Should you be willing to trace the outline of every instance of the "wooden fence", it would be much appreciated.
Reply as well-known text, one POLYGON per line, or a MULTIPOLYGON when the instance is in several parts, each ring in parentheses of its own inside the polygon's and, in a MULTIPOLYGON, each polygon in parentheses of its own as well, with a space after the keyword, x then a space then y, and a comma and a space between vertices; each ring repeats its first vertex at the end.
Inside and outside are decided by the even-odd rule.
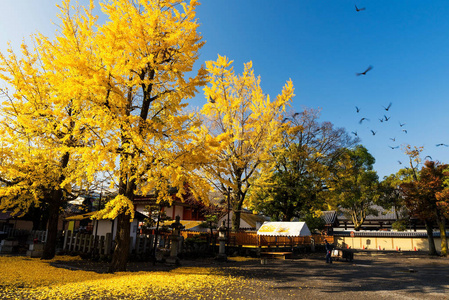
POLYGON ((39 241, 40 242, 46 242, 47 236, 47 231, 41 230, 26 230, 20 229, 8 228, 5 230, 7 237, 12 238, 22 239, 27 241, 28 243, 32 243, 35 239, 39 241))
MULTIPOLYGON (((301 237, 263 236, 259 235, 255 232, 231 232, 229 237, 228 244, 234 246, 266 247, 293 247, 303 245, 308 245, 312 244, 312 240, 316 244, 324 244, 324 239, 327 239, 329 243, 333 243, 333 236, 316 235, 301 237)), ((197 237, 201 235, 205 238, 210 235, 210 233, 200 232, 185 231, 181 231, 181 235, 185 238, 190 238, 197 237)), ((213 234, 213 239, 217 242, 217 234, 213 234)))
MULTIPOLYGON (((97 253, 101 255, 108 255, 112 254, 115 242, 112 240, 110 232, 103 236, 96 236, 89 234, 73 233, 69 230, 65 232, 63 246, 64 251, 88 254, 93 253, 97 253)), ((155 243, 155 235, 137 235, 135 242, 131 236, 130 245, 130 252, 134 252, 136 254, 147 254, 152 253, 155 243)), ((170 248, 170 240, 168 235, 158 235, 156 246, 160 248, 170 248)))
MULTIPOLYGON (((228 245, 232 246, 255 247, 295 247, 303 245, 309 245, 313 243, 322 245, 325 238, 331 243, 333 243, 333 236, 328 236, 316 235, 301 237, 287 237, 261 236, 254 232, 231 232, 229 238, 228 245)), ((96 236, 89 234, 73 233, 70 231, 66 231, 64 236, 63 249, 65 251, 89 254, 94 253, 102 255, 108 255, 112 254, 114 243, 109 232, 104 236, 96 236)), ((169 250, 171 241, 168 234, 159 234, 155 243, 155 235, 138 235, 134 241, 131 236, 130 247, 130 252, 137 254, 149 254, 153 252, 155 244, 158 249, 164 248, 169 250)), ((210 234, 203 232, 181 231, 181 235, 184 239, 191 238, 202 238, 206 239, 210 238, 210 234)), ((217 245, 217 234, 214 233, 212 242, 217 245)))

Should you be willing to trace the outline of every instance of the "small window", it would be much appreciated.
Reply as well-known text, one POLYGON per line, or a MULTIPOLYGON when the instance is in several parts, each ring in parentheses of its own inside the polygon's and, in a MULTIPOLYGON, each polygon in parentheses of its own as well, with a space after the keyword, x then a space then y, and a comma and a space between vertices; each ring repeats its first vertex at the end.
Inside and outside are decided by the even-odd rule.
POLYGON ((367 245, 370 245, 371 244, 371 240, 369 239, 367 239, 366 242, 367 245))

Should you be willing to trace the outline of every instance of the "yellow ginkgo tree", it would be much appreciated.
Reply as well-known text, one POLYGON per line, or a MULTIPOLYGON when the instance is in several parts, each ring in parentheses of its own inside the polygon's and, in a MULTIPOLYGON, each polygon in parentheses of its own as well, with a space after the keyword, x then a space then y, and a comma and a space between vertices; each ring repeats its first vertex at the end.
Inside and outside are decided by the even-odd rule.
POLYGON ((224 56, 218 56, 217 61, 208 61, 206 65, 209 73, 209 84, 204 89, 206 98, 210 101, 201 109, 204 117, 207 121, 208 135, 212 137, 226 136, 226 140, 222 141, 222 149, 216 152, 210 163, 204 166, 204 173, 211 183, 226 196, 229 187, 233 190, 230 198, 232 209, 232 224, 233 230, 238 230, 240 223, 240 215, 245 199, 252 185, 263 185, 264 181, 270 177, 269 165, 271 160, 270 151, 281 142, 281 134, 285 127, 282 122, 285 109, 289 104, 294 95, 294 89, 291 80, 287 81, 280 95, 271 101, 270 96, 263 93, 260 84, 260 78, 255 76, 251 62, 244 64, 244 69, 242 75, 236 75, 233 70, 232 62, 224 56), (261 172, 266 167, 267 172, 261 172))
POLYGON ((87 181, 83 165, 78 155, 73 153, 71 149, 87 147, 89 143, 89 135, 85 132, 86 128, 80 120, 87 106, 79 106, 79 94, 73 93, 69 96, 61 91, 66 74, 63 69, 55 69, 52 64, 53 50, 43 46, 46 39, 41 36, 33 36, 34 47, 30 49, 23 43, 21 52, 17 55, 10 47, 7 53, 0 53, 0 78, 2 82, 0 116, 0 142, 1 146, 0 169, 0 210, 12 210, 14 214, 25 214, 32 206, 44 206, 48 208, 48 233, 43 258, 52 258, 55 253, 57 238, 57 229, 61 207, 71 197, 77 197, 72 193, 75 186, 79 191, 87 181))
MULTIPOLYGON (((33 157, 49 157, 60 163, 60 169, 45 168, 56 180, 49 179, 55 186, 54 190, 64 197, 64 187, 73 183, 80 185, 84 179, 91 181, 99 173, 109 173, 112 178, 111 187, 117 189, 117 196, 107 203, 105 209, 98 212, 95 218, 115 218, 117 226, 114 253, 109 271, 125 270, 129 252, 130 238, 130 223, 134 213, 133 200, 135 193, 144 194, 155 192, 160 200, 171 200, 170 187, 177 187, 177 196, 181 198, 188 186, 195 186, 191 191, 199 199, 206 199, 209 184, 194 172, 197 166, 221 146, 219 142, 222 138, 203 137, 200 133, 200 119, 194 114, 187 114, 182 111, 188 105, 183 101, 194 96, 199 86, 205 86, 207 71, 201 67, 193 78, 187 78, 186 74, 192 71, 200 49, 204 43, 197 31, 198 25, 195 15, 196 1, 115 0, 99 2, 106 21, 100 25, 94 13, 94 1, 87 7, 73 5, 67 0, 60 5, 60 28, 54 39, 38 35, 34 40, 37 51, 23 62, 15 57, 4 57, 2 71, 8 73, 2 78, 16 88, 7 113, 15 113, 14 126, 4 127, 11 139, 4 142, 5 147, 14 148, 13 140, 18 130, 25 131, 22 142, 32 148, 31 153, 36 153, 33 157), (25 81, 29 91, 25 94, 20 73, 29 74, 25 81), (23 102, 26 108, 17 111, 18 104, 23 102), (70 166, 73 158, 80 165, 70 166), (34 97, 40 101, 28 101, 34 97), (26 143, 29 137, 34 138, 26 143)), ((18 154, 10 151, 9 161, 16 159, 18 154)), ((40 166, 48 166, 42 161, 40 166)))
POLYGON ((100 25, 92 14, 92 8, 75 10, 71 15, 68 1, 64 2, 62 17, 64 24, 70 24, 73 32, 56 40, 62 47, 76 49, 67 55, 62 50, 52 59, 55 65, 64 66, 70 75, 65 81, 67 96, 73 92, 82 94, 90 109, 87 116, 90 147, 73 149, 81 159, 89 164, 86 170, 88 174, 100 171, 108 171, 115 179, 111 185, 117 188, 117 196, 108 203, 104 209, 96 214, 95 218, 115 218, 117 226, 114 251, 110 271, 125 270, 129 252, 130 238, 130 223, 134 212, 133 201, 135 193, 144 194, 156 192, 158 199, 172 201, 168 190, 174 186, 180 199, 188 186, 194 186, 193 192, 198 198, 205 199, 209 185, 194 173, 195 168, 219 145, 214 139, 200 140, 200 120, 196 115, 183 113, 183 109, 188 104, 183 101, 194 96, 198 87, 205 84, 207 72, 201 67, 193 78, 186 78, 186 74, 192 71, 200 49, 204 43, 197 31, 198 25, 195 16, 197 2, 140 0, 112 0, 102 2, 101 7, 107 21, 100 25))

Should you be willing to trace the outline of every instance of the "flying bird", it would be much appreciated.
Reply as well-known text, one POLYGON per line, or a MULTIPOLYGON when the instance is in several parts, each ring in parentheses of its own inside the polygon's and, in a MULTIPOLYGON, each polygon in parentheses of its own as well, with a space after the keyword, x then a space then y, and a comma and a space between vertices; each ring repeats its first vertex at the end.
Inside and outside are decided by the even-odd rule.
POLYGON ((449 145, 441 143, 436 145, 437 147, 442 146, 449 147, 449 145))
POLYGON ((398 160, 398 163, 401 164, 402 164, 402 162, 398 160))
POLYGON ((210 103, 214 104, 215 102, 215 101, 210 95, 209 99, 210 103))
POLYGON ((393 146, 395 147, 391 146, 388 146, 392 149, 398 149, 400 147, 398 146, 393 146))
POLYGON ((378 132, 376 132, 372 130, 370 130, 373 136, 377 133, 378 132))
POLYGON ((352 133, 353 134, 356 136, 358 136, 358 135, 357 131, 354 132, 353 130, 352 133))
POLYGON ((388 116, 384 115, 385 121, 387 121, 392 117, 386 117, 388 116))
POLYGON ((390 138, 390 141, 391 139, 394 143, 395 142, 395 138, 390 138))
POLYGON ((359 124, 363 124, 362 123, 364 120, 369 121, 369 119, 362 117, 364 118, 360 119, 359 124))
POLYGON ((360 112, 360 109, 356 106, 355 106, 357 114, 358 113, 360 112))
POLYGON ((427 155, 424 159, 430 158, 431 161, 432 159, 432 157, 428 155, 428 157, 427 155))
POLYGON ((365 71, 360 73, 356 73, 356 76, 365 75, 367 75, 365 74, 373 68, 371 65, 365 70, 365 71))
POLYGON ((391 101, 387 107, 382 106, 386 111, 390 111, 389 110, 392 104, 391 101))
POLYGON ((366 9, 365 7, 361 8, 358 8, 356 4, 355 7, 355 8, 357 12, 358 12, 362 11, 366 9))
POLYGON ((382 118, 380 118, 379 121, 382 122, 385 120, 382 118))
POLYGON ((407 130, 403 129, 403 133, 404 131, 407 135, 407 130))
POLYGON ((402 127, 407 124, 405 123, 401 123, 399 122, 400 127, 402 127))

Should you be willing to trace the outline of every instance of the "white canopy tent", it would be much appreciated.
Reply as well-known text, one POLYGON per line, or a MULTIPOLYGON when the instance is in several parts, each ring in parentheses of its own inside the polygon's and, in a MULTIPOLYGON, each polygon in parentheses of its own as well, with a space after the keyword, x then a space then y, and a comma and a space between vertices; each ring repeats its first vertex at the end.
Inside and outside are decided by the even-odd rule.
POLYGON ((305 222, 264 222, 257 232, 258 235, 267 236, 310 236, 311 234, 310 230, 305 222))

